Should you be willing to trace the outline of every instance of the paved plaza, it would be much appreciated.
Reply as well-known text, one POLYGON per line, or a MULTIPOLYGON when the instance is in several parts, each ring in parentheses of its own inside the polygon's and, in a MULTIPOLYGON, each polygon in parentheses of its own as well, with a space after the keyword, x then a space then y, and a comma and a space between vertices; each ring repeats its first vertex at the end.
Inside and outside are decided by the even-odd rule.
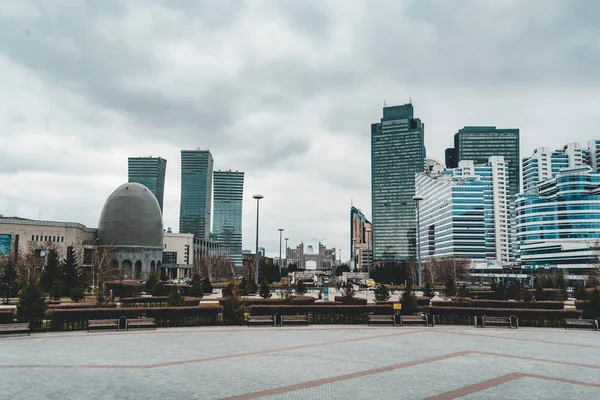
POLYGON ((450 326, 424 327, 327 326, 283 327, 207 327, 159 329, 155 331, 119 332, 63 332, 34 334, 27 336, 0 337, 0 398, 5 399, 255 399, 370 399, 374 398, 441 399, 533 399, 587 399, 600 398, 600 332, 523 328, 517 330, 450 326))

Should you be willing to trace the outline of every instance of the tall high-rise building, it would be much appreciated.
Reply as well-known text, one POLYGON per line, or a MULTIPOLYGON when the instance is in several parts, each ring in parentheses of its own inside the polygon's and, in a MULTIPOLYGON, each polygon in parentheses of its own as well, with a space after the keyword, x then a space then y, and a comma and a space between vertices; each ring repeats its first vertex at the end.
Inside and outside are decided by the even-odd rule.
POLYGON ((476 166, 472 161, 462 160, 456 169, 450 169, 435 175, 421 173, 416 175, 416 194, 423 198, 420 205, 420 253, 423 258, 436 257, 465 257, 507 263, 512 260, 510 243, 511 231, 507 188, 509 184, 508 167, 502 156, 489 158, 488 163, 476 166))
POLYGON ((412 103, 399 106, 383 107, 383 119, 371 125, 371 152, 372 194, 373 256, 375 260, 402 260, 416 258, 416 205, 412 198, 415 194, 415 174, 425 170, 424 125, 419 118, 414 118, 412 103))
POLYGON ((569 143, 559 150, 553 151, 546 147, 536 148, 531 156, 523 158, 522 166, 523 170, 523 192, 528 193, 536 192, 538 183, 554 177, 563 169, 579 167, 593 161, 588 155, 589 153, 577 143, 569 143))
POLYGON ((209 237, 211 220, 212 196, 213 158, 209 150, 181 150, 181 193, 179 233, 190 233, 194 234, 196 238, 203 239, 209 237))
POLYGON ((373 248, 372 239, 372 225, 360 210, 353 206, 351 206, 350 213, 350 218, 351 222, 350 227, 350 234, 351 240, 350 244, 352 261, 352 267, 361 271, 366 271, 368 267, 372 264, 372 252, 373 248))
POLYGON ((148 188, 154 195, 158 201, 162 213, 163 210, 164 189, 167 160, 160 157, 130 157, 128 160, 128 181, 142 184, 148 188))
POLYGON ((244 177, 244 173, 236 171, 215 171, 213 183, 214 185, 213 238, 218 242, 224 244, 228 250, 229 255, 235 264, 238 271, 243 271, 242 244, 242 212, 244 177))
POLYGON ((511 204, 514 204, 517 195, 520 191, 520 133, 519 129, 501 129, 494 126, 466 126, 458 131, 454 137, 454 141, 455 159, 457 163, 463 160, 470 160, 477 164, 486 164, 490 156, 503 156, 505 161, 508 165, 509 173, 509 193, 511 204))

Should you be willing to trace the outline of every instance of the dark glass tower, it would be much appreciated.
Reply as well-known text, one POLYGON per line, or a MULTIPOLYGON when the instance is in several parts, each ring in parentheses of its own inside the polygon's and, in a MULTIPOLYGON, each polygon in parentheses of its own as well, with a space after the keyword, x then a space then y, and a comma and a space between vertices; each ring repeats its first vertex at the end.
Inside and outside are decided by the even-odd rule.
POLYGON ((154 195, 158 201, 162 214, 163 208, 164 191, 166 168, 167 160, 159 157, 158 158, 148 157, 132 157, 128 159, 128 181, 142 184, 148 188, 154 195))
POLYGON ((490 156, 503 156, 508 165, 509 181, 509 195, 511 205, 514 204, 516 197, 520 190, 520 134, 519 129, 499 129, 494 126, 467 126, 457 132, 454 137, 456 159, 456 163, 465 160, 471 160, 476 164, 486 164, 490 156))
POLYGON ((179 233, 190 233, 194 234, 196 238, 207 238, 210 232, 210 220, 212 201, 213 158, 209 150, 182 150, 181 155, 181 187, 180 220, 179 233))
POLYGON ((236 171, 215 171, 213 182, 214 186, 213 237, 217 242, 224 244, 228 251, 230 257, 234 262, 239 273, 243 270, 242 247, 242 210, 244 178, 244 173, 236 171))
POLYGON ((411 103, 400 106, 384 107, 382 121, 371 125, 371 147, 372 195, 373 257, 377 260, 399 260, 414 259, 416 255, 416 207, 412 198, 415 194, 415 174, 425 170, 424 125, 419 118, 413 118, 413 107, 411 103))

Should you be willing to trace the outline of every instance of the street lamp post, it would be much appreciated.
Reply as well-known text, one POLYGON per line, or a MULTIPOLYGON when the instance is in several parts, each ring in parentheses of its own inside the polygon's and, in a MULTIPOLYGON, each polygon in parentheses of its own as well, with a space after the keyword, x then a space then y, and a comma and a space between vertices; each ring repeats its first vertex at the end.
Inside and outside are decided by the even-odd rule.
POLYGON ((367 257, 367 279, 370 279, 370 265, 371 261, 370 252, 370 245, 369 234, 371 231, 371 229, 370 228, 366 228, 366 238, 368 246, 367 257))
POLYGON ((282 233, 284 230, 283 228, 279 228, 280 238, 279 259, 278 263, 279 267, 279 272, 281 278, 281 269, 282 249, 282 233))
MULTIPOLYGON (((96 238, 94 242, 94 246, 95 246, 94 250, 96 261, 99 262, 98 250, 97 243, 99 239, 100 238, 96 238)), ((92 262, 92 293, 94 292, 95 288, 95 281, 94 266, 94 262, 92 262)))
POLYGON ((421 249, 420 242, 420 203, 424 198, 420 196, 414 196, 412 199, 416 202, 417 218, 417 227, 416 231, 417 235, 416 234, 417 242, 417 249, 418 271, 418 282, 419 288, 423 288, 422 275, 421 249))
POLYGON ((252 198, 256 199, 257 204, 256 223, 256 244, 255 267, 255 281, 256 285, 258 285, 259 263, 258 245, 259 243, 259 206, 260 198, 261 200, 264 196, 260 194, 256 194, 252 196, 254 197, 252 198))
POLYGON ((286 270, 288 267, 288 263, 287 259, 288 255, 288 242, 289 238, 285 238, 284 240, 285 240, 286 253, 284 254, 286 255, 285 259, 285 263, 284 263, 286 270))

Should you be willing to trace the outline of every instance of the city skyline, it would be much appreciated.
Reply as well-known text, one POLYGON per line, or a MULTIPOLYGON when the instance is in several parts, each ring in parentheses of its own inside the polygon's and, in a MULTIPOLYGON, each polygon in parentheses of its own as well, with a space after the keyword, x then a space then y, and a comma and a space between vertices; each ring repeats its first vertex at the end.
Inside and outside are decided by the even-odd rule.
POLYGON ((3 141, 0 157, 3 188, 0 194, 0 214, 47 220, 75 221, 97 227, 103 200, 126 179, 127 157, 139 154, 160 155, 169 161, 166 175, 163 225, 178 230, 181 178, 180 149, 209 148, 215 157, 215 169, 237 168, 246 172, 243 210, 244 248, 254 248, 255 205, 251 194, 261 193, 261 245, 272 255, 278 255, 280 227, 292 243, 311 243, 311 237, 327 237, 326 246, 342 248, 344 259, 349 259, 347 211, 352 199, 367 214, 371 214, 369 135, 365 127, 379 119, 383 104, 398 105, 412 100, 427 128, 425 143, 427 155, 443 160, 445 148, 453 146, 452 135, 465 126, 488 125, 521 129, 521 155, 530 154, 536 146, 560 148, 566 140, 583 143, 597 135, 598 85, 596 40, 598 3, 545 2, 540 13, 540 2, 464 2, 432 6, 427 2, 352 2, 341 8, 330 2, 291 2, 272 7, 251 3, 240 6, 223 1, 208 6, 164 3, 153 5, 151 13, 133 3, 99 2, 92 7, 58 8, 49 3, 44 10, 33 2, 7 2, 0 19, 8 34, 2 37, 0 55, 3 113, 0 117, 3 141), (492 18, 504 29, 488 29, 492 18), (381 23, 393 15, 394 23, 381 23))

